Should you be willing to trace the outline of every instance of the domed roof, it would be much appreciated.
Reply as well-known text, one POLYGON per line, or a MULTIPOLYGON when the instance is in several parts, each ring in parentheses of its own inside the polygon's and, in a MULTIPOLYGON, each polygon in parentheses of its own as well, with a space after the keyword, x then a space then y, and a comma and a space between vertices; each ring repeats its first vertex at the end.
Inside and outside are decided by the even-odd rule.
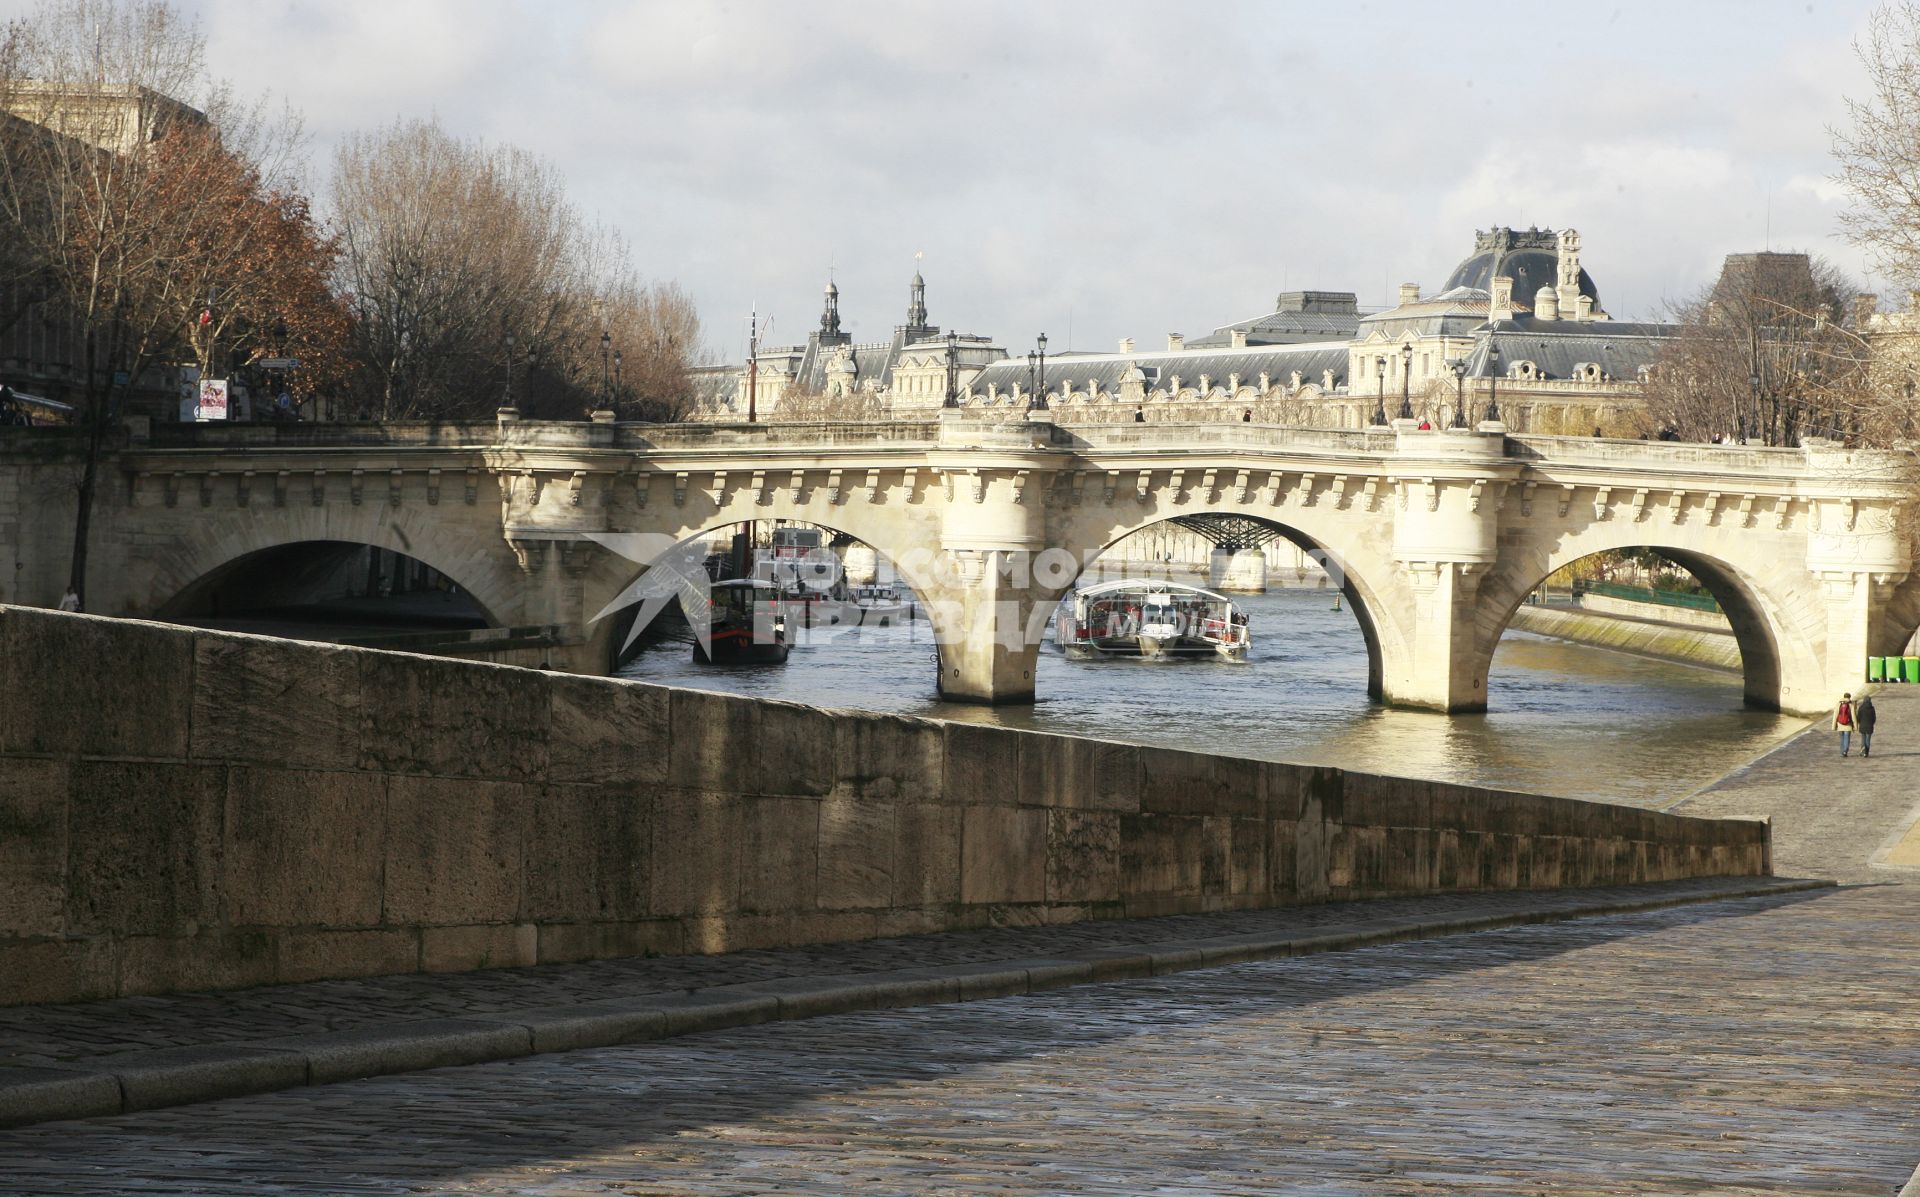
MULTIPOLYGON (((1553 289, 1557 282, 1558 255, 1554 250, 1534 248, 1513 248, 1500 255, 1491 250, 1477 252, 1460 263, 1448 278, 1443 290, 1464 286, 1491 292, 1495 258, 1499 259, 1499 274, 1513 279, 1512 293, 1518 302, 1527 303, 1543 287, 1553 289)), ((1580 292, 1592 299, 1595 310, 1601 309, 1597 290, 1588 272, 1582 267, 1578 277, 1580 292)))

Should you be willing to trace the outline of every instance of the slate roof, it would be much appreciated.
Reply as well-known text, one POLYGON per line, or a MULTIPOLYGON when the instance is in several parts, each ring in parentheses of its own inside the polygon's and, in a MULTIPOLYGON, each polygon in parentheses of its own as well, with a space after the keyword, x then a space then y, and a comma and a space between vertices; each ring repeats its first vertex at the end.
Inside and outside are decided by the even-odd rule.
POLYGON ((1504 380, 1515 363, 1532 361, 1543 379, 1568 380, 1582 363, 1597 363, 1609 380, 1635 382, 1642 367, 1652 363, 1669 339, 1679 334, 1678 326, 1648 322, 1541 320, 1528 315, 1496 323, 1491 338, 1482 338, 1468 360, 1471 377, 1488 376, 1488 344, 1497 343, 1500 350, 1500 374, 1504 380))
MULTIPOLYGON (((1202 373, 1208 376, 1210 386, 1224 388, 1231 375, 1238 374, 1243 384, 1256 384, 1262 371, 1273 381, 1284 381, 1297 370, 1305 383, 1320 384, 1323 371, 1332 370, 1336 387, 1345 386, 1348 359, 1346 341, 1237 349, 1203 349, 1169 353, 1073 354, 1047 360, 1046 392, 1050 395, 1061 395, 1063 381, 1071 381, 1076 392, 1085 393, 1096 379, 1103 393, 1116 394, 1136 367, 1144 373, 1147 390, 1166 386, 1176 374, 1184 386, 1197 386, 1202 373)), ((990 387, 1002 394, 1029 386, 1025 356, 991 364, 970 380, 967 390, 975 396, 985 396, 990 387)))
POLYGON ((1219 327, 1205 337, 1191 339, 1186 342, 1189 348, 1230 347, 1233 330, 1245 330, 1248 345, 1295 343, 1353 337, 1358 325, 1358 313, 1337 313, 1284 311, 1266 314, 1219 327))
MULTIPOLYGON (((1499 274, 1513 278, 1513 295, 1516 301, 1531 306, 1539 288, 1543 286, 1554 287, 1557 282, 1557 253, 1552 250, 1532 248, 1515 248, 1500 256, 1499 274)), ((1448 278, 1442 290, 1467 286, 1490 291, 1495 254, 1490 251, 1477 252, 1459 264, 1448 278)), ((1595 310, 1603 308, 1590 275, 1583 267, 1579 275, 1580 292, 1593 298, 1595 310)))

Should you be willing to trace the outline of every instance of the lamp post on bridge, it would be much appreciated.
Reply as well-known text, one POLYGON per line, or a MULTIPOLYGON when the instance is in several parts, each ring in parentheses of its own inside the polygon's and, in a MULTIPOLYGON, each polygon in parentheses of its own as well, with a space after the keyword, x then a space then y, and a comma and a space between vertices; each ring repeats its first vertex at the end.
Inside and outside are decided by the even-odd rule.
POLYGON ((1488 354, 1490 390, 1489 405, 1484 417, 1486 422, 1494 422, 1500 419, 1497 401, 1497 385, 1501 355, 1497 343, 1493 343, 1490 338, 1488 354))
POLYGON ((501 413, 512 412, 517 413, 513 390, 514 355, 516 340, 514 335, 511 331, 504 333, 505 363, 505 371, 503 399, 500 409, 501 413))
POLYGON ((1029 356, 1031 374, 1037 361, 1037 373, 1032 373, 1032 393, 1027 411, 1044 411, 1050 409, 1044 393, 1045 383, 1045 364, 1047 337, 1043 332, 1037 336, 1037 351, 1029 356))
POLYGON ((603 363, 603 381, 600 406, 595 410, 606 410, 610 409, 611 387, 611 336, 609 331, 603 331, 600 341, 603 363))
POLYGON ((1415 417, 1410 404, 1410 377, 1413 348, 1410 341, 1403 343, 1401 351, 1403 391, 1402 405, 1398 417, 1403 420, 1411 420, 1415 417))
POLYGON ((945 396, 943 402, 943 408, 958 408, 960 405, 957 393, 957 361, 958 333, 950 330, 946 337, 946 354, 945 358, 946 376, 945 396))
POLYGON ((1449 364, 1456 378, 1456 404, 1451 427, 1458 429, 1465 429, 1469 427, 1466 417, 1464 402, 1464 379, 1468 369, 1467 360, 1463 357, 1454 359, 1449 364))
POLYGON ((613 386, 612 390, 613 400, 608 406, 613 410, 618 411, 617 404, 622 391, 622 352, 616 349, 612 354, 613 374, 613 386))
POLYGON ((1375 358, 1376 374, 1376 409, 1371 422, 1377 426, 1384 426, 1388 423, 1384 408, 1384 373, 1387 360, 1383 355, 1375 358))

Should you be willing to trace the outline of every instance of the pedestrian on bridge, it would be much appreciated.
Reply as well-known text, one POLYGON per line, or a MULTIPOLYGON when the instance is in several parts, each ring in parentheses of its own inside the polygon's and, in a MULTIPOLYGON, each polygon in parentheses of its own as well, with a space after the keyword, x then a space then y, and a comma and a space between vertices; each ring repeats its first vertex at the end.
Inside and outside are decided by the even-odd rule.
POLYGON ((1863 757, 1870 757, 1870 748, 1877 717, 1873 702, 1870 696, 1864 694, 1861 699, 1856 701, 1854 712, 1855 723, 1860 739, 1863 757))
POLYGON ((1850 692, 1844 694, 1838 705, 1832 718, 1832 728, 1838 731, 1842 757, 1850 756, 1850 741, 1856 725, 1855 711, 1850 692))

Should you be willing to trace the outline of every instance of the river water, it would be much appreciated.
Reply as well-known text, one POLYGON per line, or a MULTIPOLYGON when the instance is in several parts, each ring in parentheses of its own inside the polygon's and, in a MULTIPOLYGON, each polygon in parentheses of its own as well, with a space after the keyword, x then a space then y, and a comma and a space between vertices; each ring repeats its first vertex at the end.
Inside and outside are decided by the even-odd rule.
POLYGON ((1334 609, 1329 590, 1291 589, 1235 598, 1249 614, 1252 640, 1248 662, 1067 661, 1050 643, 1041 649, 1034 706, 993 708, 942 702, 934 694, 933 646, 927 624, 804 633, 785 665, 720 668, 695 665, 687 646, 670 642, 640 653, 620 675, 647 681, 842 708, 988 723, 1235 755, 1650 806, 1665 806, 1732 770, 1806 725, 1804 720, 1744 709, 1738 677, 1509 631, 1495 654, 1486 714, 1453 716, 1385 708, 1368 700, 1365 643, 1350 611, 1334 609))

